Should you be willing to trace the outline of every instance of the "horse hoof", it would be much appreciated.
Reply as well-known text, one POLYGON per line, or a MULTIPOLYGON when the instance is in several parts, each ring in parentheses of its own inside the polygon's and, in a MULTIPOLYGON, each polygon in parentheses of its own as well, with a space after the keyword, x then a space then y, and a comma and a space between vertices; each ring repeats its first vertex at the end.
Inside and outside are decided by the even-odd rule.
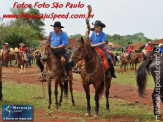
POLYGON ((75 107, 75 103, 72 103, 72 106, 75 107))
POLYGON ((50 105, 49 104, 48 109, 50 109, 50 105))
POLYGON ((94 118, 97 118, 99 116, 97 115, 95 113, 94 118))
POLYGON ((86 113, 85 115, 86 117, 90 117, 90 113, 86 113))
POLYGON ((54 108, 57 110, 58 109, 58 105, 54 108))
POLYGON ((58 106, 61 106, 61 103, 59 103, 58 106))
POLYGON ((110 112, 110 109, 106 109, 107 112, 110 112))

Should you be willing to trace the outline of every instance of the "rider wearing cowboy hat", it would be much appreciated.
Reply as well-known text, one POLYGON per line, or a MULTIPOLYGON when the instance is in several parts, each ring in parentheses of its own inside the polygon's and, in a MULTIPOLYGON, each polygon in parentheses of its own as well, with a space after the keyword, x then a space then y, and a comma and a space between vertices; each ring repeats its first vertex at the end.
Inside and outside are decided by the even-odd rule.
MULTIPOLYGON (((110 56, 109 55, 106 51, 107 50, 102 49, 105 47, 107 41, 105 33, 101 30, 103 30, 104 27, 105 29, 105 24, 98 20, 96 20, 94 24, 94 27, 95 29, 90 38, 90 40, 92 43, 92 45, 90 46, 95 47, 101 48, 106 56, 107 60, 108 60, 109 64, 110 65, 108 71, 109 69, 111 70, 111 74, 113 78, 116 78, 114 67, 110 56)), ((88 32, 86 32, 86 36, 88 37, 88 32)))
POLYGON ((5 42, 3 49, 3 50, 7 50, 8 49, 8 45, 10 44, 6 43, 5 42))
POLYGON ((66 33, 62 31, 62 28, 64 28, 61 24, 61 23, 57 21, 57 22, 54 23, 54 25, 50 25, 54 28, 54 31, 50 32, 49 36, 47 40, 50 41, 52 50, 54 54, 54 55, 58 55, 63 56, 66 60, 65 64, 66 72, 67 72, 65 76, 65 74, 63 74, 65 78, 65 80, 68 80, 69 78, 68 76, 69 72, 70 68, 69 70, 69 65, 68 63, 69 57, 67 53, 66 54, 66 50, 65 48, 67 47, 68 43, 68 37, 66 33))

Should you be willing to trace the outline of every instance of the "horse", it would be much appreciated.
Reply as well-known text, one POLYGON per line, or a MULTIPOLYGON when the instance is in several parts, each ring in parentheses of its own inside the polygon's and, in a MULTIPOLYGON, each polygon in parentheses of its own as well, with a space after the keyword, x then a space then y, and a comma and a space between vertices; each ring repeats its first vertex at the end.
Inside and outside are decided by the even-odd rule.
POLYGON ((25 68, 27 64, 26 60, 25 59, 23 54, 18 52, 16 52, 15 55, 15 59, 16 59, 18 64, 18 68, 20 68, 21 69, 19 73, 20 74, 24 72, 25 74, 25 68))
POLYGON ((127 66, 128 65, 128 59, 127 59, 128 53, 124 52, 121 54, 121 66, 120 66, 120 73, 122 73, 122 68, 123 68, 123 72, 126 72, 126 66, 129 67, 127 66), (123 67, 124 67, 124 68, 123 67))
POLYGON ((131 70, 133 70, 133 72, 136 72, 137 68, 137 63, 141 63, 139 62, 143 61, 144 55, 143 53, 131 53, 130 60, 131 60, 130 64, 131 70), (132 66, 133 67, 131 67, 131 66, 132 66))
POLYGON ((95 103, 95 113, 94 117, 96 117, 98 116, 99 108, 99 99, 102 94, 104 90, 104 86, 105 86, 106 104, 106 110, 110 111, 109 110, 109 90, 111 85, 111 81, 112 77, 111 78, 111 73, 109 70, 108 74, 105 74, 105 71, 104 66, 100 57, 93 47, 91 47, 89 42, 84 42, 83 38, 81 37, 75 44, 72 49, 72 54, 69 60, 70 63, 76 64, 78 61, 83 60, 84 60, 84 64, 81 67, 81 72, 82 84, 86 94, 87 104, 87 109, 86 116, 90 116, 90 108, 91 110, 90 101, 90 92, 89 85, 92 83, 95 89, 95 97, 94 95, 95 103))
POLYGON ((3 50, 2 56, 3 58, 3 64, 7 67, 8 67, 8 63, 10 60, 10 67, 11 65, 12 56, 14 55, 10 55, 8 49, 7 49, 3 50))
POLYGON ((152 94, 153 104, 154 111, 154 115, 155 115, 157 119, 161 117, 161 115, 158 108, 159 106, 157 104, 159 99, 160 101, 160 98, 163 103, 163 86, 162 88, 163 84, 163 55, 161 56, 156 56, 156 58, 149 59, 143 62, 140 66, 137 71, 136 78, 137 83, 138 87, 138 94, 142 97, 143 97, 145 93, 144 92, 146 86, 147 80, 147 74, 151 73, 155 83, 155 87, 152 94))
POLYGON ((67 98, 68 90, 68 82, 69 84, 69 88, 71 93, 72 105, 73 106, 75 106, 75 102, 73 96, 73 90, 72 86, 73 82, 72 83, 73 78, 72 74, 72 70, 69 71, 69 79, 68 81, 64 81, 63 74, 63 66, 61 62, 61 57, 59 56, 55 56, 52 51, 50 46, 50 42, 46 40, 41 36, 43 35, 39 35, 40 39, 42 40, 40 46, 41 58, 40 58, 45 65, 43 67, 44 71, 46 75, 46 79, 48 86, 49 103, 48 108, 49 110, 52 103, 51 96, 51 80, 54 79, 55 83, 55 92, 54 90, 55 96, 55 108, 58 109, 58 106, 61 106, 62 98, 63 94, 63 90, 66 96, 67 98), (61 94, 60 99, 58 104, 58 85, 60 86, 61 90, 61 94))
POLYGON ((146 52, 145 56, 145 60, 151 59, 153 56, 153 51, 148 51, 150 52, 146 52))
POLYGON ((2 78, 1 80, 2 76, 2 53, 0 51, 0 101, 2 101, 2 78))

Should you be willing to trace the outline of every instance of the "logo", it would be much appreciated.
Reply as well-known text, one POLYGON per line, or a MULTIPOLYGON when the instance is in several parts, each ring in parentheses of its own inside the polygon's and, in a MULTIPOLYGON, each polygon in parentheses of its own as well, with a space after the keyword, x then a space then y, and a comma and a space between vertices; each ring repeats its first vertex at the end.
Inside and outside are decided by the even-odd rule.
POLYGON ((11 121, 32 121, 33 119, 33 105, 2 105, 2 120, 11 121))

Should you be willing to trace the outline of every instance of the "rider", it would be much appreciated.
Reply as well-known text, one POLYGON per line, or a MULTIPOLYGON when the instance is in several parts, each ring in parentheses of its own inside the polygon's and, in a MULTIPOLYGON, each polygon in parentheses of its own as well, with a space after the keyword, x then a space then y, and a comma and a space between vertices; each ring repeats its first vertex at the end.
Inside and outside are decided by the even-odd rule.
POLYGON ((128 62, 130 59, 132 51, 133 52, 135 52, 134 47, 132 44, 132 42, 130 42, 128 49, 128 62))
POLYGON ((128 42, 128 46, 126 46, 126 50, 130 49, 129 48, 130 42, 128 42))
POLYGON ((5 42, 3 49, 4 50, 8 50, 8 45, 10 44, 6 43, 5 42))
POLYGON ((26 59, 25 52, 24 43, 20 43, 19 46, 20 46, 19 49, 19 53, 23 55, 25 61, 26 59))
MULTIPOLYGON (((106 51, 106 50, 103 49, 106 44, 107 41, 105 33, 102 31, 104 27, 105 29, 105 23, 104 25, 101 21, 97 20, 96 20, 94 24, 95 30, 92 34, 90 38, 90 40, 92 43, 92 45, 90 46, 95 47, 101 48, 106 56, 107 59, 109 63, 109 65, 111 72, 111 76, 114 78, 116 78, 114 67, 110 56, 109 55, 106 51)), ((87 38, 88 37, 88 33, 86 33, 87 38)))
POLYGON ((163 44, 161 42, 159 45, 159 49, 158 54, 159 52, 162 56, 163 52, 163 44))
POLYGON ((147 55, 151 52, 152 57, 153 55, 153 50, 154 48, 150 40, 146 45, 145 48, 146 54, 145 55, 147 58, 147 55))
POLYGON ((112 43, 109 43, 108 51, 111 52, 115 51, 114 50, 112 46, 112 43))
POLYGON ((50 32, 49 36, 47 40, 50 41, 51 45, 51 48, 54 54, 55 55, 59 55, 64 57, 66 61, 65 63, 66 73, 67 71, 66 75, 64 74, 63 74, 65 78, 65 80, 68 80, 69 78, 68 76, 70 68, 68 61, 69 60, 69 56, 66 52, 66 51, 65 47, 66 48, 68 44, 68 37, 65 32, 61 31, 63 30, 61 29, 65 27, 61 26, 61 23, 57 21, 58 22, 53 23, 55 24, 50 26, 54 27, 54 31, 50 32))

